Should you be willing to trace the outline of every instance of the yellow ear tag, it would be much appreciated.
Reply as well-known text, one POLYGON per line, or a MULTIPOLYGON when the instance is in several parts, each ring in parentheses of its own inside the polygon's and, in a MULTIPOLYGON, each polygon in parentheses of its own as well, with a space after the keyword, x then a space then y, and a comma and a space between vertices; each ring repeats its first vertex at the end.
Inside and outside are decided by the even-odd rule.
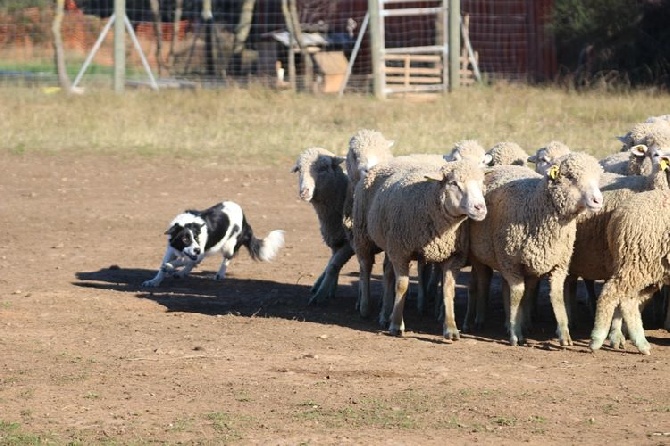
POLYGON ((663 171, 664 171, 670 167, 670 159, 666 158, 667 157, 662 157, 659 163, 660 165, 660 170, 663 171))
POLYGON ((556 180, 559 178, 559 168, 557 165, 553 165, 548 171, 548 174, 549 178, 555 181, 556 180))

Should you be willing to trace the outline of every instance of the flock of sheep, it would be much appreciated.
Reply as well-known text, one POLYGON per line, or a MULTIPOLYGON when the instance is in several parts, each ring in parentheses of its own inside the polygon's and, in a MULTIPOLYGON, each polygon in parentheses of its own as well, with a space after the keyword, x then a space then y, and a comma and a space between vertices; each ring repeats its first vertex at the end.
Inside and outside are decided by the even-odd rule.
MULTIPOLYGON (((564 144, 554 140, 530 156, 515 143, 502 142, 487 151, 475 140, 462 140, 446 156, 425 154, 394 156, 391 150, 394 143, 379 132, 363 128, 351 137, 346 158, 322 148, 308 148, 300 154, 292 171, 299 173, 299 197, 312 204, 317 214, 323 239, 332 254, 325 269, 312 288, 310 303, 323 303, 335 295, 340 269, 355 255, 361 267, 357 308, 362 317, 369 317, 375 300, 370 294, 370 277, 376 254, 384 252, 383 290, 378 321, 393 335, 404 334, 403 309, 409 284, 410 262, 418 261, 418 306, 423 309, 428 298, 441 289, 440 309, 444 338, 452 340, 460 338, 454 312, 455 280, 462 267, 471 266, 467 311, 463 327, 467 332, 483 327, 493 270, 499 272, 503 280, 503 299, 510 345, 524 342, 524 332, 530 327, 532 310, 542 278, 549 281, 549 296, 557 324, 557 336, 562 346, 572 345, 569 327, 570 306, 575 300, 577 279, 582 278, 595 305, 595 319, 589 348, 597 351, 608 336, 613 347, 622 348, 627 337, 641 353, 650 354, 650 346, 644 335, 640 308, 664 285, 670 283, 670 154, 670 115, 662 115, 634 125, 622 140, 622 151, 600 160, 586 154, 572 151, 564 144), (604 281, 600 297, 596 297, 593 282, 604 281)), ((664 326, 670 330, 670 310, 664 326)))

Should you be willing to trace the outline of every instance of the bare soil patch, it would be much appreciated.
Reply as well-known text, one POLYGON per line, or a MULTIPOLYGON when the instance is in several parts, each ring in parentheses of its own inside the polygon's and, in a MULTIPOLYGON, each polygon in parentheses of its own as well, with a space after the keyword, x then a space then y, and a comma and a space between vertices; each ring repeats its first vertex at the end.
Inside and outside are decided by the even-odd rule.
MULTIPOLYGON (((298 200, 296 180, 287 167, 200 165, 174 159, 61 155, 1 154, 0 215, 3 242, 0 246, 0 444, 28 444, 37 438, 47 443, 190 444, 609 444, 670 444, 670 336, 665 330, 649 327, 652 356, 644 357, 629 346, 628 351, 603 350, 594 355, 586 349, 591 322, 583 308, 574 328, 575 347, 561 349, 553 335, 554 323, 547 302, 539 307, 539 319, 528 346, 513 348, 507 344, 500 301, 494 299, 487 329, 448 345, 441 338, 441 324, 431 315, 418 315, 411 302, 407 309, 405 338, 388 337, 373 320, 361 320, 354 310, 358 267, 354 259, 344 269, 337 299, 324 306, 307 306, 310 287, 327 262, 329 250, 323 245, 312 206, 298 200), (164 252, 164 231, 172 216, 186 208, 203 208, 225 198, 241 203, 257 235, 284 228, 287 244, 274 263, 254 263, 244 251, 232 262, 225 282, 213 281, 220 259, 211 257, 187 280, 167 279, 158 290, 141 289, 140 282, 153 276, 164 252)), ((457 311, 459 325, 465 312, 465 272, 459 280, 457 311)))

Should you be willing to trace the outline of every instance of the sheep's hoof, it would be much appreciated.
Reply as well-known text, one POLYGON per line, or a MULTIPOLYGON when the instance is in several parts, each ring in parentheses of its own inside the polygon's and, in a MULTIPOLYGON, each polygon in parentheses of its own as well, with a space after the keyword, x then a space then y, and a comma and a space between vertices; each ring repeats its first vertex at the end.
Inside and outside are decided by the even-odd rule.
POLYGON ((566 347, 573 346, 573 342, 570 337, 566 339, 560 339, 560 343, 561 347, 566 347))
POLYGON ((645 341, 646 342, 642 342, 635 346, 638 348, 639 352, 645 355, 650 355, 651 353, 651 347, 649 343, 645 341))
POLYGON ((601 340, 591 340, 591 341, 589 344, 589 349, 593 352, 597 351, 598 350, 602 347, 603 341, 601 340))
POLYGON ((404 333, 402 332, 404 331, 398 328, 389 328, 389 335, 397 337, 402 337, 404 333))
POLYGON ((610 345, 613 349, 625 349, 626 338, 620 330, 612 330, 608 337, 610 345))
POLYGON ((511 340, 510 338, 510 345, 514 347, 518 346, 518 340, 516 338, 512 338, 511 340))
POLYGON ((455 341, 460 339, 460 334, 458 330, 453 331, 446 329, 445 331, 444 329, 443 337, 448 340, 451 341, 455 341))

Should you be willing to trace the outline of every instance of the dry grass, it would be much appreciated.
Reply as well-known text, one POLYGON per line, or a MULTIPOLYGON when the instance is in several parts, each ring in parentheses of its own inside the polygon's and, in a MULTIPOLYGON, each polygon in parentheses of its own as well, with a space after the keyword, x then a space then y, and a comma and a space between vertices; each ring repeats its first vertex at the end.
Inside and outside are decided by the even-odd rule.
POLYGON ((622 134, 634 123, 651 115, 667 113, 667 98, 642 92, 615 95, 604 93, 577 94, 558 90, 501 85, 492 87, 463 89, 428 102, 403 99, 379 101, 367 96, 348 95, 343 100, 329 96, 315 96, 274 91, 262 88, 183 91, 128 91, 123 96, 107 91, 91 91, 82 96, 50 95, 39 89, 0 88, 0 129, 5 149, 16 152, 33 151, 52 152, 73 151, 154 157, 166 153, 174 157, 240 164, 263 162, 287 164, 301 150, 309 146, 322 146, 343 154, 350 135, 360 128, 375 128, 396 141, 396 153, 427 152, 440 153, 446 151, 459 139, 477 139, 487 147, 501 140, 517 141, 530 153, 552 139, 562 140, 572 147, 600 156, 619 150, 615 136, 622 134))

